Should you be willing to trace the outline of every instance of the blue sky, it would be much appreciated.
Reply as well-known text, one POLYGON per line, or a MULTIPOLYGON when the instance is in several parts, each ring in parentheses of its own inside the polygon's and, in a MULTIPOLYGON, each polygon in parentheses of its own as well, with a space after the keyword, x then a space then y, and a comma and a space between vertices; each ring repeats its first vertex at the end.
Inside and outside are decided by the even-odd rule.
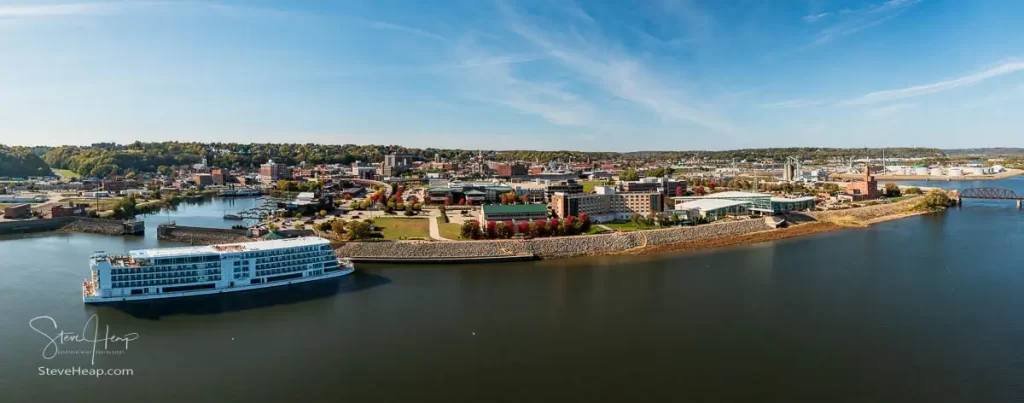
POLYGON ((509 149, 650 150, 713 149, 778 146, 928 146, 941 147, 1024 146, 1024 23, 1024 1, 865 0, 861 1, 511 1, 187 1, 69 2, 0 0, 0 144, 84 144, 103 141, 201 141, 393 144, 421 147, 509 149))

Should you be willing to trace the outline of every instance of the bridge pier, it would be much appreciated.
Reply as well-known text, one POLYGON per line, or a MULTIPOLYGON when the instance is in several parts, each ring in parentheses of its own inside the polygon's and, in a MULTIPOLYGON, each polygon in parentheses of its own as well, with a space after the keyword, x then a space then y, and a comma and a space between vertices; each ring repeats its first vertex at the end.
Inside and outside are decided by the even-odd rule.
POLYGON ((1023 200, 1019 199, 1017 201, 1017 207, 1019 210, 1022 209, 1022 201, 1023 200))

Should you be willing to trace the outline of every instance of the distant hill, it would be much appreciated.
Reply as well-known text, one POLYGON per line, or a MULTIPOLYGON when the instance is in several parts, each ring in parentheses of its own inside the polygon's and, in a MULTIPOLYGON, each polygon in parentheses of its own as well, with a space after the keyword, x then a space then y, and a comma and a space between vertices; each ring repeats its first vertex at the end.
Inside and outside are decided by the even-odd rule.
POLYGON ((1024 148, 1006 148, 1000 147, 998 148, 981 148, 959 149, 955 149, 943 150, 947 155, 956 156, 970 155, 987 156, 995 156, 1024 155, 1024 148))
POLYGON ((11 147, 0 145, 0 177, 16 177, 39 176, 51 175, 51 169, 39 156, 35 154, 31 148, 21 147, 11 147))

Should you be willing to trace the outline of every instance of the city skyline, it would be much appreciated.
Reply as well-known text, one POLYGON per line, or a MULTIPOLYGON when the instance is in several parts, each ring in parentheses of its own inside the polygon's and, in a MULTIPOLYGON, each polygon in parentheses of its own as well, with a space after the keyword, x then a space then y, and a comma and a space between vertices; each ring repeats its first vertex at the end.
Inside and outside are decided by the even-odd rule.
POLYGON ((377 2, 324 5, 313 2, 211 2, 205 1, 27 2, 0 1, 0 54, 5 55, 0 75, 0 144, 43 145, 177 141, 259 143, 395 144, 411 147, 604 151, 731 149, 792 146, 977 148, 1021 145, 1016 130, 1022 119, 1016 112, 1024 100, 1024 44, 1013 16, 1024 12, 1024 4, 925 0, 781 2, 777 4, 664 1, 631 8, 600 1, 435 3, 377 2))

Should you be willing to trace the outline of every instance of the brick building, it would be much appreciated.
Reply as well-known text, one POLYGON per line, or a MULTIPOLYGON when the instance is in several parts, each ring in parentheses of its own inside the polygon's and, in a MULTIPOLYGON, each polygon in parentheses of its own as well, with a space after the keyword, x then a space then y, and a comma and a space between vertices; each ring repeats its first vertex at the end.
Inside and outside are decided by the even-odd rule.
POLYGON ((881 196, 881 192, 879 191, 877 182, 874 176, 870 174, 870 167, 865 167, 864 180, 847 184, 846 189, 846 193, 852 196, 854 200, 866 200, 875 199, 881 196))
POLYGON ((577 217, 585 212, 595 222, 606 222, 620 220, 628 220, 634 215, 646 216, 663 211, 664 201, 664 194, 657 192, 635 192, 621 193, 617 192, 611 187, 596 187, 597 194, 569 194, 557 191, 551 198, 551 207, 558 218, 563 219, 568 216, 577 217))
POLYGON ((263 183, 274 183, 281 179, 291 179, 291 170, 287 165, 274 163, 273 160, 269 160, 266 164, 261 165, 259 173, 260 181, 263 183))

